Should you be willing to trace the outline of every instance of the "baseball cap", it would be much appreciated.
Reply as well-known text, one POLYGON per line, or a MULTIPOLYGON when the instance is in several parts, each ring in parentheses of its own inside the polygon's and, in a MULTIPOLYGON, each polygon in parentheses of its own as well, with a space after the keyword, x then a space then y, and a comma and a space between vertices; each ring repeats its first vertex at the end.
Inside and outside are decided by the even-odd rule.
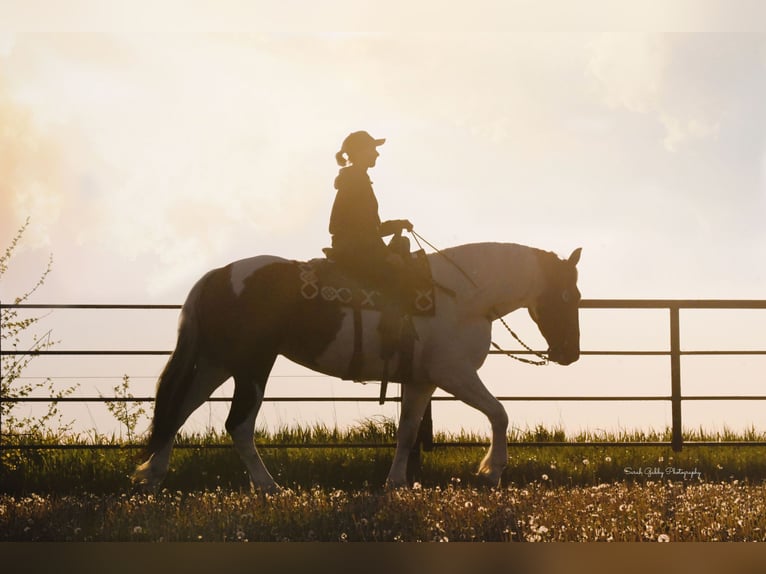
POLYGON ((385 143, 386 139, 375 139, 367 131, 357 131, 348 135, 344 140, 341 149, 342 152, 346 152, 353 151, 367 147, 376 147, 385 143))

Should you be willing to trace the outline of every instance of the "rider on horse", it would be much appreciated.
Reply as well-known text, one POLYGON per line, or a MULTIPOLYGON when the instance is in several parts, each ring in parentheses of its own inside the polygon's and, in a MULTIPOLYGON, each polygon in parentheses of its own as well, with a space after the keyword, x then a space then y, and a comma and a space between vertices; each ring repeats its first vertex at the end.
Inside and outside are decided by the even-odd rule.
POLYGON ((329 224, 329 231, 332 236, 331 257, 358 279, 368 282, 380 290, 388 300, 381 321, 380 329, 383 340, 383 355, 391 354, 397 337, 396 329, 411 283, 406 267, 406 261, 409 257, 409 241, 401 235, 402 230, 412 231, 412 224, 406 219, 381 222, 378 212, 378 204, 367 170, 375 165, 379 153, 376 148, 384 143, 386 139, 375 139, 365 131, 356 131, 346 137, 340 150, 336 155, 336 161, 341 168, 335 182, 336 193, 329 224), (391 235, 395 235, 390 244, 386 245, 382 238, 391 235))

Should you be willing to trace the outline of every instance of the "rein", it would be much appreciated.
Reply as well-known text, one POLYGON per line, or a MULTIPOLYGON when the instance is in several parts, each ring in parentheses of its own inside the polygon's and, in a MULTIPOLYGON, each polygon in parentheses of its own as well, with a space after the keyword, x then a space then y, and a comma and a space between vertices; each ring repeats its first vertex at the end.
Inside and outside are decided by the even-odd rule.
POLYGON ((506 329, 516 340, 519 343, 528 351, 539 358, 539 360, 533 360, 513 355, 511 352, 504 350, 497 344, 493 341, 490 342, 492 346, 503 354, 517 361, 528 364, 538 366, 544 366, 548 364, 549 360, 547 356, 532 349, 522 341, 518 335, 511 329, 502 317, 498 317, 498 318, 506 329))
MULTIPOLYGON (((516 356, 512 353, 503 349, 495 342, 491 341, 492 346, 506 356, 523 363, 538 366, 543 366, 548 364, 549 360, 547 356, 532 349, 525 343, 521 339, 509 326, 500 314, 493 308, 492 311, 501 322, 506 329, 514 338, 519 343, 529 352, 538 357, 541 360, 532 360, 516 356)), ((479 287, 467 272, 441 250, 433 245, 413 230, 408 231, 414 238, 420 249, 423 249, 421 240, 438 254, 445 259, 459 271, 477 290, 479 287)))

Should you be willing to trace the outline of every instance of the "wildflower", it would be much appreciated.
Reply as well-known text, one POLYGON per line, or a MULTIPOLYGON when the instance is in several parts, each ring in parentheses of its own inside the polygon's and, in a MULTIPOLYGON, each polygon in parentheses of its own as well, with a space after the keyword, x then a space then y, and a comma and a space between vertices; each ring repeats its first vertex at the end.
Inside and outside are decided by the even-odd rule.
POLYGON ((663 456, 659 456, 658 458, 658 462, 660 463, 664 462, 664 458, 663 456))
POLYGON ((418 482, 414 482, 412 488, 414 490, 422 490, 422 484, 418 482))
POLYGON ((608 463, 612 462, 612 458, 610 456, 606 456, 604 460, 608 463))
POLYGON ((339 538, 341 542, 346 542, 348 541, 348 537, 347 533, 343 532, 342 531, 339 538))
POLYGON ((541 477, 543 481, 547 481, 549 480, 549 476, 546 474, 542 474, 542 477, 541 477))
POLYGON ((134 526, 133 530, 133 534, 138 535, 142 534, 143 532, 143 530, 141 526, 134 526))
POLYGON ((668 535, 666 534, 660 534, 657 539, 658 542, 662 543, 666 543, 670 541, 670 539, 668 535))
POLYGON ((467 501, 464 503, 464 507, 467 509, 472 508, 473 504, 471 501, 467 501))
POLYGON ((589 465, 589 461, 588 459, 584 459, 583 458, 582 463, 584 466, 588 466, 589 465))
POLYGON ((542 539, 540 535, 538 534, 529 534, 525 536, 525 537, 528 542, 538 542, 542 539))

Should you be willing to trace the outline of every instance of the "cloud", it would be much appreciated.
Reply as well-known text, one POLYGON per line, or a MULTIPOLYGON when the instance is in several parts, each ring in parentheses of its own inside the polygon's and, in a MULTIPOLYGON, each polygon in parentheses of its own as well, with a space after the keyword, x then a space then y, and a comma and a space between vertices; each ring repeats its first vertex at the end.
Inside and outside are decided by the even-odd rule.
POLYGON ((644 34, 603 34, 590 44, 591 54, 588 69, 597 82, 597 87, 604 102, 612 108, 624 108, 632 112, 647 113, 655 109, 658 105, 665 60, 665 47, 658 36, 644 34))
MULTIPOLYGON (((4 235, 19 227, 28 216, 36 223, 29 231, 26 238, 27 245, 38 246, 50 243, 50 237, 43 231, 58 220, 66 202, 65 189, 67 185, 64 166, 61 161, 61 144, 55 131, 39 125, 32 111, 14 100, 9 93, 7 77, 0 75, 0 206, 0 224, 4 235)), ((0 71, 5 67, 0 56, 0 71)))
POLYGON ((742 104, 748 93, 763 92, 763 66, 761 61, 765 36, 728 34, 604 34, 592 43, 588 72, 594 82, 596 92, 604 103, 610 107, 653 117, 663 129, 662 144, 667 151, 674 152, 694 143, 715 140, 728 122, 737 121, 736 114, 742 113, 742 104))

